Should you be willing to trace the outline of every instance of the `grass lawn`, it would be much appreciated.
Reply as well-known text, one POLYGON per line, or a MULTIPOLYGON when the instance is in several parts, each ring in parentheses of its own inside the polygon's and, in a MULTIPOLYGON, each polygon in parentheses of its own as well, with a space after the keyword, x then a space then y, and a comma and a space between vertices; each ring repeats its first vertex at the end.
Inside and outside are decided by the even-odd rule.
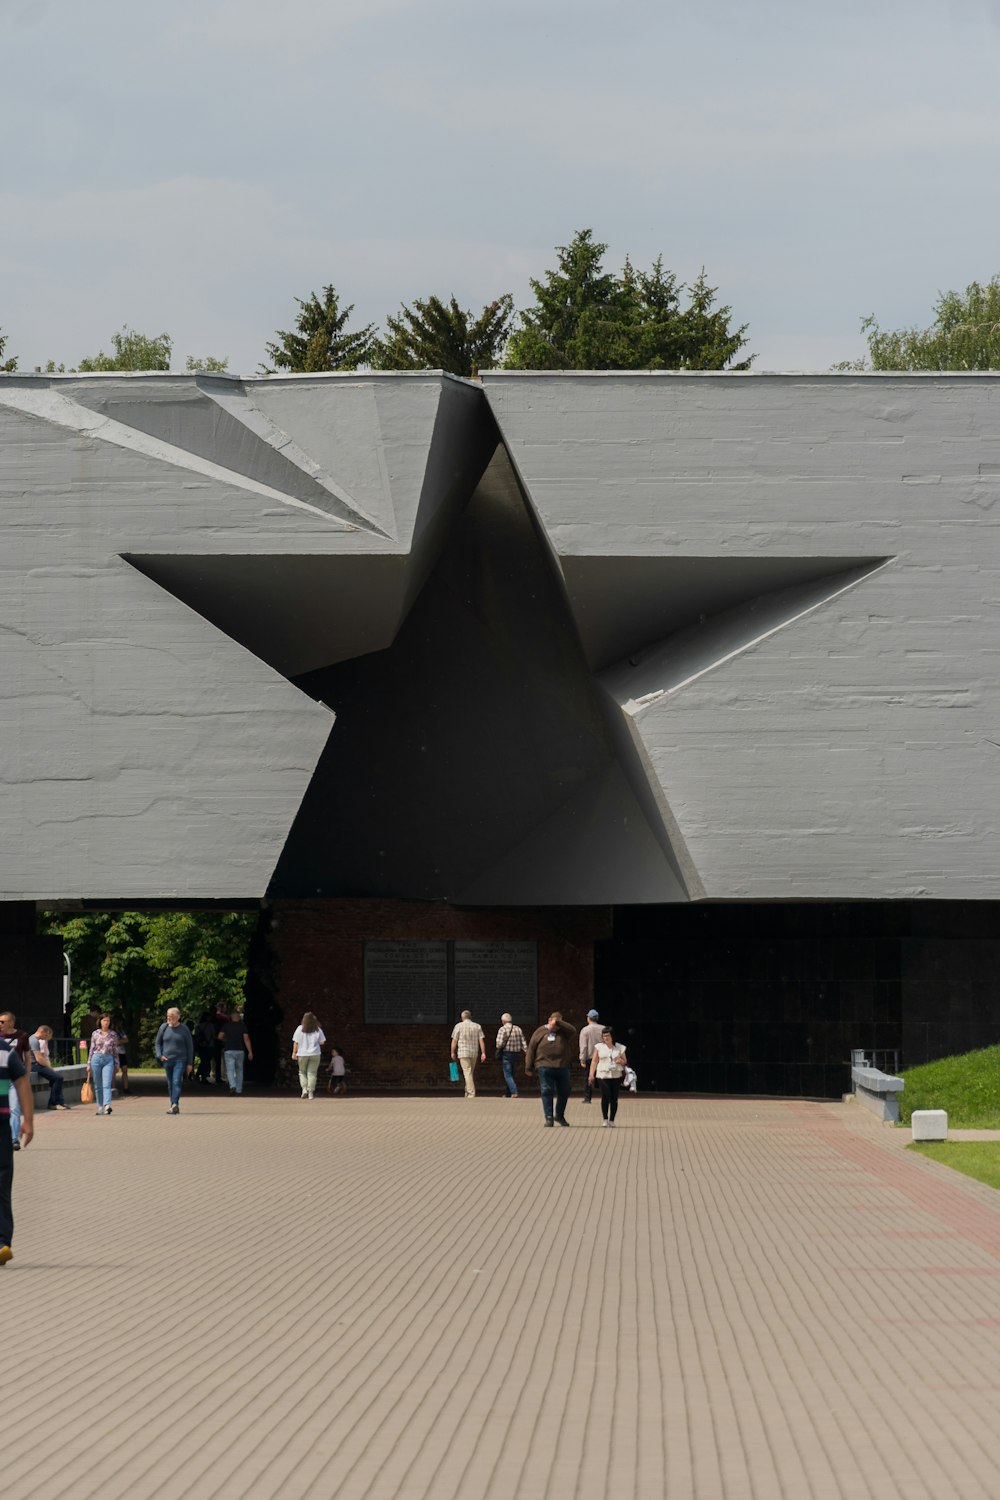
POLYGON ((938 1060, 903 1071, 905 1089, 900 1099, 900 1124, 909 1127, 912 1111, 918 1109, 942 1109, 947 1110, 950 1128, 1000 1128, 1000 1045, 938 1060))
POLYGON ((951 1167, 995 1189, 1000 1189, 1000 1142, 932 1142, 928 1143, 914 1143, 908 1148, 951 1167))

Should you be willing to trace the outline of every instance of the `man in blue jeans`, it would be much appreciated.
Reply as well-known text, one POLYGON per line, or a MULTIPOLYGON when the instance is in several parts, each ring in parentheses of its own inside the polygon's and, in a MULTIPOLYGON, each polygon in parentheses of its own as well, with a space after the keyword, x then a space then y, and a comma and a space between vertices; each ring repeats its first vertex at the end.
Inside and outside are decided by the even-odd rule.
POLYGON ((525 1074, 530 1077, 537 1070, 545 1125, 552 1128, 555 1123, 568 1128, 565 1112, 571 1085, 571 1065, 577 1037, 577 1030, 563 1019, 561 1012, 552 1012, 544 1026, 540 1027, 532 1034, 525 1057, 525 1074))
POLYGON ((179 1114, 179 1103, 184 1075, 192 1073, 194 1058, 194 1043, 190 1029, 181 1021, 180 1010, 171 1007, 167 1012, 166 1022, 159 1027, 155 1042, 155 1054, 165 1066, 170 1104, 167 1113, 175 1115, 179 1114))
POLYGON ((253 1056, 251 1041, 245 1028, 241 1010, 234 1009, 230 1017, 218 1034, 218 1038, 222 1043, 225 1066, 231 1095, 243 1095, 244 1064, 245 1057, 252 1062, 253 1056))

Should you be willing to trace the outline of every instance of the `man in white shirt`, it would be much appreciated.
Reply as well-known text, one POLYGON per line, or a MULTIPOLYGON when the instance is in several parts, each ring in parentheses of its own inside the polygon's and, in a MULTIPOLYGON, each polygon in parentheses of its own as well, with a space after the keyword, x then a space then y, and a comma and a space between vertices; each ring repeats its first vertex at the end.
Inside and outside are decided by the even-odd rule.
POLYGON ((472 1020, 470 1011, 466 1010, 462 1012, 460 1021, 453 1029, 451 1041, 451 1057, 453 1061, 457 1060, 461 1066, 465 1082, 465 1098, 472 1098, 476 1096, 475 1081, 474 1077, 476 1065, 480 1059, 484 1064, 486 1060, 485 1040, 483 1031, 480 1025, 472 1020))

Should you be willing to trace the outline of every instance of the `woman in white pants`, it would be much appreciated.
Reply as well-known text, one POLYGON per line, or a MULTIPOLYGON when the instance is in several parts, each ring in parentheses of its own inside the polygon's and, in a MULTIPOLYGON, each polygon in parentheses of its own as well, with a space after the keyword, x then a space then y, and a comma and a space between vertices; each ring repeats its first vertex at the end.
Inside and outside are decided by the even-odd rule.
POLYGON ((292 1058, 298 1062, 301 1097, 310 1099, 314 1098, 322 1048, 326 1038, 313 1012, 307 1012, 293 1034, 292 1058))

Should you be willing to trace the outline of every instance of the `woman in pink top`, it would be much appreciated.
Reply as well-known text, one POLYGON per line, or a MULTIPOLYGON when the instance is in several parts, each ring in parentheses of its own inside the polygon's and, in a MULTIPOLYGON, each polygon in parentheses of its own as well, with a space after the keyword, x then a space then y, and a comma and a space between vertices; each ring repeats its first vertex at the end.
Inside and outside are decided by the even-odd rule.
POLYGON ((111 1100, 113 1083, 119 1052, 119 1040, 117 1032, 113 1030, 110 1015, 105 1013, 100 1016, 99 1028, 93 1032, 90 1041, 87 1068, 88 1078, 92 1079, 97 1104, 96 1115, 112 1114, 111 1100))

